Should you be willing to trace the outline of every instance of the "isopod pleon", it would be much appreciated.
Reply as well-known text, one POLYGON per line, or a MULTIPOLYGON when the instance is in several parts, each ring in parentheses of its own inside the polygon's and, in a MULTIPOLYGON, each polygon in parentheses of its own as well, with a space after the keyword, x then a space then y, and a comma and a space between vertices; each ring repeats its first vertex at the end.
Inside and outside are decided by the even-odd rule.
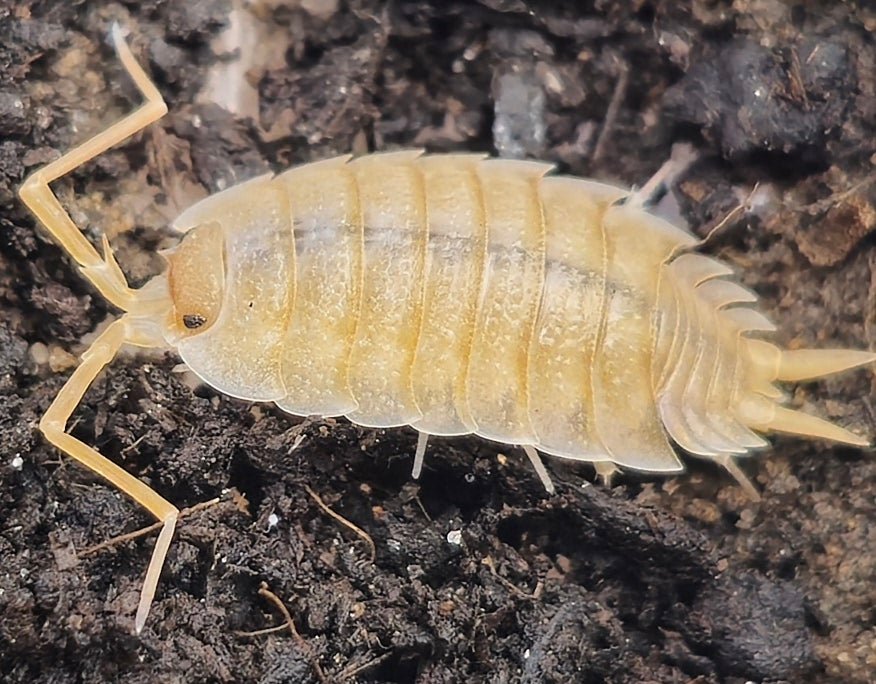
POLYGON ((248 181, 200 201, 177 218, 180 244, 166 253, 167 269, 139 289, 130 289, 104 238, 102 257, 84 237, 48 187, 50 183, 160 118, 168 109, 115 27, 112 34, 119 58, 147 101, 138 110, 30 176, 19 191, 22 199, 100 293, 124 313, 96 339, 39 424, 47 440, 146 507, 163 525, 148 568, 135 620, 135 631, 143 629, 178 516, 178 508, 65 430, 68 419, 92 381, 124 344, 173 348, 202 380, 229 396, 270 403, 295 415, 345 416, 360 425, 384 428, 410 425, 419 431, 413 475, 421 470, 428 435, 476 435, 525 449, 549 491, 553 487, 537 453, 592 463, 604 474, 618 467, 665 473, 683 469, 670 439, 687 452, 721 463, 755 496, 734 458, 767 444, 762 434, 785 431, 863 447, 867 441, 825 420, 783 407, 776 381, 803 381, 874 362, 876 354, 849 350, 783 350, 752 333, 769 333, 774 326, 751 306, 757 297, 734 282, 728 266, 692 251, 700 244, 693 235, 644 211, 626 190, 578 178, 551 176, 549 164, 485 159, 482 155, 426 155, 413 151, 335 158, 248 181))

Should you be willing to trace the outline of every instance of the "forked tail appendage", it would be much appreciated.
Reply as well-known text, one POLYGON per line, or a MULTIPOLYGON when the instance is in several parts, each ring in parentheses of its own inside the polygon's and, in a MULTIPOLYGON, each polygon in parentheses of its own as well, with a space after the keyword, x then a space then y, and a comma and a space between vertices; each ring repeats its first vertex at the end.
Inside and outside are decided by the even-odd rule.
POLYGON ((876 363, 876 353, 844 349, 812 350, 782 350, 771 344, 758 340, 745 340, 745 350, 751 361, 752 381, 737 407, 740 420, 753 429, 765 432, 779 432, 823 439, 859 447, 866 447, 870 445, 869 441, 850 431, 822 418, 784 407, 758 391, 758 385, 766 381, 770 386, 774 381, 793 382, 818 379, 836 373, 876 363))

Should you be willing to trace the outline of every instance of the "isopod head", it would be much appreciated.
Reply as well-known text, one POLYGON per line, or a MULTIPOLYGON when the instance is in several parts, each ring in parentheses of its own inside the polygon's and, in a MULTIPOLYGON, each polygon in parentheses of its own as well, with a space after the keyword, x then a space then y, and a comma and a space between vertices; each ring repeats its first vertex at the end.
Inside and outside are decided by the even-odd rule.
POLYGON ((166 323, 168 329, 165 336, 170 343, 205 332, 215 323, 220 314, 224 288, 224 242, 221 224, 209 223, 191 229, 177 246, 162 253, 168 263, 166 275, 173 308, 166 323))

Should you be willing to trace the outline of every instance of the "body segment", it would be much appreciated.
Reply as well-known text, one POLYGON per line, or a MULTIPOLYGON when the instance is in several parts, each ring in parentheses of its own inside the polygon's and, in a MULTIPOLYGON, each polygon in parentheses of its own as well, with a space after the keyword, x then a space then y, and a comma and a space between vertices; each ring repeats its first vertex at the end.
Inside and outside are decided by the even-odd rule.
POLYGON ((281 364, 285 395, 275 403, 282 409, 298 416, 315 412, 327 416, 339 416, 353 411, 357 407, 346 372, 346 361, 349 357, 356 328, 358 303, 361 295, 363 253, 358 195, 354 176, 346 164, 350 157, 340 157, 312 165, 307 169, 293 169, 277 177, 276 181, 288 195, 290 208, 297 207, 291 218, 296 260, 296 282, 294 303, 282 344, 281 364), (332 250, 325 249, 326 243, 335 246, 332 250))

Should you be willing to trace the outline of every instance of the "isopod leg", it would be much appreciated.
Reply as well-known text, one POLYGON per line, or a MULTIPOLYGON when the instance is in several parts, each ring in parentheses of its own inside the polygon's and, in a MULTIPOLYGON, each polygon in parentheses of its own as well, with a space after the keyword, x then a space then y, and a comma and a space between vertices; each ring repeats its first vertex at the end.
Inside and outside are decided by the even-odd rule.
POLYGON ((614 476, 620 472, 620 469, 611 461, 595 461, 593 464, 597 477, 605 487, 611 487, 614 476))
POLYGON ((750 479, 741 469, 734 458, 730 455, 726 455, 721 459, 717 461, 725 467, 730 474, 753 501, 761 501, 760 493, 750 479))
POLYGON ((697 159, 697 154, 688 144, 673 146, 670 159, 666 161, 644 185, 633 193, 626 202, 627 206, 641 208, 650 203, 661 187, 669 185, 692 165, 697 159))
POLYGON ((412 479, 419 479, 421 474, 429 435, 424 432, 418 432, 418 440, 414 460, 412 471, 412 479))
POLYGON ((543 462, 536 449, 530 445, 521 445, 534 468, 546 490, 550 494, 555 494, 556 490, 551 478, 545 467, 543 462))
POLYGON ((173 534, 179 510, 145 484, 141 482, 92 448, 66 432, 66 425, 70 416, 99 372, 111 361, 128 337, 127 321, 120 319, 111 324, 82 356, 82 362, 62 388, 40 421, 39 427, 50 443, 94 472, 100 475, 145 508, 164 524, 155 547, 146 575, 135 619, 135 631, 140 634, 150 609, 159 577, 173 534))
POLYGON ((83 273, 107 299, 120 308, 127 311, 134 300, 134 296, 104 242, 106 255, 103 259, 77 227, 51 190, 49 184, 141 130, 167 113, 167 107, 157 89, 133 56, 122 36, 120 28, 116 24, 113 28, 113 42, 122 64, 146 100, 142 106, 124 118, 29 176, 19 190, 21 199, 48 230, 61 247, 79 264, 83 273))

